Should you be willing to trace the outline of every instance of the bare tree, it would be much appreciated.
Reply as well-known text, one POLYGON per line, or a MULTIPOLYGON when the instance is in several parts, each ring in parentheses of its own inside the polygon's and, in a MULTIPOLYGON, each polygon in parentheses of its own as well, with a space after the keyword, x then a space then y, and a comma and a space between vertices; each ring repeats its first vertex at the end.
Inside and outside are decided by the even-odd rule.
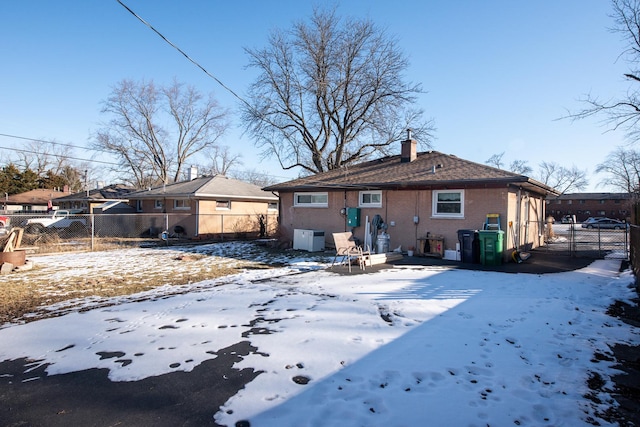
POLYGON ((559 165, 553 162, 543 162, 539 166, 539 180, 544 184, 556 189, 563 194, 572 191, 580 191, 585 189, 588 185, 587 172, 580 170, 575 166, 568 168, 559 165))
POLYGON ((530 175, 533 171, 533 169, 528 165, 526 160, 516 160, 512 161, 509 168, 512 172, 523 175, 530 175))
POLYGON ((241 154, 233 154, 228 146, 216 146, 209 150, 208 151, 208 164, 204 169, 208 174, 215 175, 215 174, 228 175, 230 169, 240 165, 242 165, 241 154))
POLYGON ((624 74, 630 85, 625 97, 603 100, 590 94, 581 100, 588 106, 582 110, 575 113, 570 113, 567 117, 573 119, 581 119, 593 116, 602 116, 604 124, 611 130, 624 130, 628 140, 635 143, 640 139, 640 83, 640 2, 636 0, 612 0, 613 11, 612 15, 615 25, 611 31, 621 34, 626 46, 620 56, 625 58, 630 68, 629 72, 624 74))
POLYGON ((271 33, 267 47, 260 49, 245 49, 250 58, 249 66, 258 69, 259 75, 249 89, 247 103, 243 107, 243 121, 265 157, 275 156, 285 170, 297 167, 312 173, 326 171, 366 159, 374 153, 388 154, 392 143, 402 139, 407 128, 411 128, 422 145, 428 147, 433 129, 431 120, 422 120, 423 111, 412 108, 422 90, 420 85, 402 82, 403 72, 408 68, 408 60, 400 51, 396 42, 368 20, 339 19, 334 10, 326 11, 315 9, 309 23, 297 22, 289 32, 275 31, 271 33))
MULTIPOLYGON (((527 163, 529 162, 525 160, 515 160, 510 163, 509 170, 512 172, 524 175, 532 174, 533 170, 527 163)), ((503 157, 505 152, 500 153, 492 155, 489 159, 484 163, 502 170, 503 164, 503 157)))
POLYGON ((492 155, 490 158, 485 161, 485 164, 487 164, 496 168, 501 169, 503 164, 502 159, 505 153, 506 152, 502 152, 502 153, 492 155))
POLYGON ((130 80, 123 80, 115 86, 111 95, 104 103, 102 112, 111 115, 112 119, 95 135, 94 142, 95 147, 114 155, 120 163, 120 171, 126 174, 133 185, 142 188, 152 185, 177 181, 188 160, 193 156, 208 148, 213 147, 229 126, 226 118, 227 112, 219 106, 211 94, 207 99, 193 87, 188 87, 176 81, 168 87, 158 87, 152 82, 134 82, 130 80))
POLYGON ((601 180, 601 184, 615 188, 622 192, 637 194, 640 190, 640 153, 636 150, 619 147, 617 149, 609 153, 604 161, 597 166, 596 173, 603 173, 607 175, 601 180))
POLYGON ((246 170, 237 170, 231 171, 230 175, 232 178, 247 182, 261 187, 264 187, 275 184, 279 181, 271 175, 266 172, 260 172, 255 169, 248 169, 246 170))
POLYGON ((42 176, 49 171, 56 175, 61 175, 65 169, 71 165, 70 158, 72 155, 72 150, 69 145, 56 143, 55 141, 33 140, 29 140, 25 145, 23 149, 16 152, 17 159, 14 163, 23 169, 29 169, 35 172, 38 176, 42 176))

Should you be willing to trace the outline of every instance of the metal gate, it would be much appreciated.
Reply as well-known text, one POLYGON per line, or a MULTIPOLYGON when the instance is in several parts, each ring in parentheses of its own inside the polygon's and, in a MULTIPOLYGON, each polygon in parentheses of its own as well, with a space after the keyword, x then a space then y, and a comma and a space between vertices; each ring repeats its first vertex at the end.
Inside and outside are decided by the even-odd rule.
POLYGON ((581 224, 552 224, 547 226, 545 233, 545 245, 543 249, 560 253, 566 255, 580 257, 588 257, 596 259, 611 258, 629 259, 629 228, 619 229, 583 228, 581 224))

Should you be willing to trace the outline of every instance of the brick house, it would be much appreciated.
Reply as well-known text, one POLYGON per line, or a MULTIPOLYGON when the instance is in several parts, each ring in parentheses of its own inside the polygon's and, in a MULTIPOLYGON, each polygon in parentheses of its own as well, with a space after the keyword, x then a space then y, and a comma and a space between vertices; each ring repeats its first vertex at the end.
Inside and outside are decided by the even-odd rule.
POLYGON ((278 197, 271 192, 265 191, 258 186, 221 175, 195 177, 197 173, 191 173, 191 179, 128 194, 129 202, 139 215, 139 221, 145 221, 152 235, 164 229, 172 232, 179 226, 180 234, 190 238, 206 238, 227 235, 262 235, 260 226, 271 227, 264 232, 273 232, 277 223, 278 197))
POLYGON ((503 258, 507 259, 514 247, 531 249, 543 245, 545 221, 545 200, 549 195, 558 196, 557 191, 528 177, 434 151, 416 153, 417 142, 410 137, 401 144, 401 155, 390 156, 266 187, 266 191, 278 191, 280 198, 280 232, 283 239, 291 243, 296 229, 324 230, 326 245, 333 247, 332 232, 352 231, 355 237, 364 241, 366 219, 380 215, 387 227, 391 250, 400 246, 404 250, 414 246, 419 252, 427 235, 443 237, 444 250, 457 250, 458 230, 481 230, 486 223, 488 214, 499 214, 504 244, 503 258), (355 208, 362 219, 355 227, 348 217, 355 208))
POLYGON ((582 222, 591 217, 607 217, 617 219, 623 221, 630 221, 632 209, 631 204, 631 194, 627 193, 570 193, 548 198, 547 213, 553 216, 557 222, 565 215, 576 215, 576 222, 582 222))

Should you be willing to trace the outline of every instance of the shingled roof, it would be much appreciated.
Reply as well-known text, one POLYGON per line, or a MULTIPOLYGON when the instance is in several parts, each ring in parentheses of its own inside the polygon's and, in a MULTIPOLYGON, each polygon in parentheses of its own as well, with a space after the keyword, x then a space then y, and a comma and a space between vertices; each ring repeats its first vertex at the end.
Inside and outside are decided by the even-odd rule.
POLYGON ((217 199, 215 198, 233 199, 256 200, 277 201, 278 197, 269 192, 262 190, 259 186, 235 179, 229 178, 223 175, 215 175, 213 176, 203 176, 190 180, 173 183, 165 186, 158 187, 129 194, 129 199, 147 199, 151 198, 155 199, 165 197, 180 198, 217 199))
POLYGON ((114 184, 98 189, 93 189, 88 192, 84 191, 71 194, 56 198, 55 200, 57 203, 69 201, 88 201, 97 202, 115 200, 126 200, 129 194, 135 190, 133 188, 120 184, 114 184))
POLYGON ((4 200, 9 204, 18 205, 20 204, 27 205, 29 204, 34 205, 47 205, 48 201, 69 193, 61 191, 49 189, 35 189, 29 191, 9 196, 4 200))
POLYGON ((558 195, 556 190, 526 176, 477 163, 435 151, 418 153, 413 161, 401 161, 402 155, 390 156, 313 175, 266 187, 267 191, 301 191, 351 189, 392 189, 457 187, 462 188, 485 186, 496 186, 513 184, 538 193, 558 195))

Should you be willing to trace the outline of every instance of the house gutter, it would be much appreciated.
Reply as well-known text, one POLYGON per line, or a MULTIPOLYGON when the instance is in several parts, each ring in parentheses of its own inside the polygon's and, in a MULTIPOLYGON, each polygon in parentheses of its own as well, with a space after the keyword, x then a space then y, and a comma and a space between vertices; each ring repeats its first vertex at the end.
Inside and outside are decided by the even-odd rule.
POLYGON ((464 188, 489 185, 493 186, 508 185, 516 185, 530 187, 529 190, 540 194, 558 194, 554 189, 527 177, 522 176, 514 178, 494 178, 478 179, 456 180, 425 180, 386 182, 365 182, 357 184, 340 184, 320 183, 284 186, 274 186, 268 189, 272 191, 332 191, 367 190, 368 189, 407 189, 424 187, 441 188, 439 187, 460 188, 464 188))

